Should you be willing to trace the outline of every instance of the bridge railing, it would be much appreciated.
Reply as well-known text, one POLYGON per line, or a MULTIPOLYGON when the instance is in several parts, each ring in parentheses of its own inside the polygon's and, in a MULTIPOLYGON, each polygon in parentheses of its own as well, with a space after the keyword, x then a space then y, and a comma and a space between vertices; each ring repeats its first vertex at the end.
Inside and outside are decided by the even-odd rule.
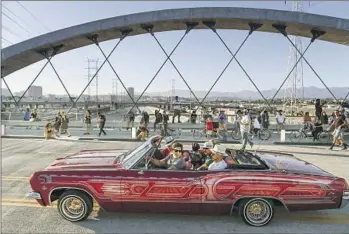
MULTIPOLYGON (((47 122, 40 121, 36 121, 32 122, 28 121, 13 121, 5 120, 1 122, 5 127, 14 128, 25 128, 29 127, 43 129, 47 122)), ((205 129, 205 123, 198 123, 194 124, 188 123, 168 123, 170 128, 179 129, 192 130, 205 129)), ((123 121, 122 122, 118 121, 107 121, 105 127, 105 128, 118 129, 127 129, 127 122, 123 121)), ((283 128, 287 131, 293 131, 298 130, 303 127, 303 124, 285 124, 283 128)), ((86 127, 82 122, 78 121, 70 121, 69 126, 70 129, 82 129, 86 127)), ((228 129, 233 129, 237 126, 233 123, 228 123, 227 125, 228 129)), ((277 130, 277 124, 270 124, 269 129, 272 130, 277 130)), ((96 120, 91 122, 93 127, 98 127, 98 123, 96 120)), ((153 129, 153 121, 148 124, 149 129, 153 129)), ((137 127, 139 124, 135 122, 133 127, 137 127)), ((326 129, 329 126, 327 125, 322 126, 326 129)))
MULTIPOLYGON (((18 112, 1 112, 2 118, 4 120, 12 120, 14 121, 19 120, 23 120, 24 113, 18 112), (12 117, 18 117, 16 119, 12 117)), ((43 112, 39 112, 38 117, 41 121, 48 122, 48 121, 52 122, 55 118, 57 114, 56 112, 48 112, 50 113, 43 112)), ((127 122, 127 119, 125 119, 125 114, 117 113, 113 112, 110 114, 106 114, 107 118, 107 122, 111 121, 111 119, 116 119, 116 122, 127 122)), ((69 117, 71 121, 77 121, 83 123, 85 114, 84 112, 70 112, 69 117)), ((303 117, 297 116, 286 116, 286 124, 303 124, 303 117)), ((191 113, 181 113, 181 122, 190 122, 190 117, 191 113)), ((228 122, 234 123, 236 119, 236 114, 226 114, 228 122)), ((197 122, 200 123, 204 121, 204 116, 201 114, 197 114, 197 122)), ((276 117, 272 115, 269 115, 270 124, 276 124, 276 117)), ((149 113, 150 119, 151 122, 155 121, 155 116, 153 113, 149 113)), ((139 122, 141 118, 141 115, 136 115, 135 122, 139 122)), ((172 121, 173 113, 169 113, 170 123, 172 121)), ((96 118, 96 110, 93 114, 93 118, 96 118)), ((310 116, 313 118, 314 120, 314 116, 310 116)), ((175 120, 177 122, 177 116, 175 120)), ((65 111, 64 109, 60 111, 65 111)))

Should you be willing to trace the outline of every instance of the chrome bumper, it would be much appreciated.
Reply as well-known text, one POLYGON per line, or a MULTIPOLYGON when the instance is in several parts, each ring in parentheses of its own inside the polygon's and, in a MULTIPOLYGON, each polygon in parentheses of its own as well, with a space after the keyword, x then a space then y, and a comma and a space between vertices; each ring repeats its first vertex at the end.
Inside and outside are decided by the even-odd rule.
POLYGON ((41 200, 42 198, 41 199, 41 194, 37 192, 31 192, 27 194, 26 197, 26 198, 31 199, 37 199, 41 200))
POLYGON ((348 206, 349 200, 349 191, 344 191, 342 197, 341 205, 340 208, 344 208, 347 204, 348 206))

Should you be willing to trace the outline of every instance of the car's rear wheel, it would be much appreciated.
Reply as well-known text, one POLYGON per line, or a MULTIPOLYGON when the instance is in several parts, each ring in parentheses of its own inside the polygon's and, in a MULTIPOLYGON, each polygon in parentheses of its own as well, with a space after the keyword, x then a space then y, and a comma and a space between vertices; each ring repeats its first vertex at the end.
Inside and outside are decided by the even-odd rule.
POLYGON ((251 199, 247 199, 240 203, 239 208, 239 213, 245 223, 252 226, 259 227, 267 225, 272 219, 274 214, 274 210, 271 202, 266 199, 262 198, 253 198, 251 199))
POLYGON ((93 200, 85 193, 81 191, 73 190, 68 190, 61 195, 58 201, 57 207, 60 214, 63 218, 69 221, 74 222, 85 220, 91 213, 93 209, 93 200))

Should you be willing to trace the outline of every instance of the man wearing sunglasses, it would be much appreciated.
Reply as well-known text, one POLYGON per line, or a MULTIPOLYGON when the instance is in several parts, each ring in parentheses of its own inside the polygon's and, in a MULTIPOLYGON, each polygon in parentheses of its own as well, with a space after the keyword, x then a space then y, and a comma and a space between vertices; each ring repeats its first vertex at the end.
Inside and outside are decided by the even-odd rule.
POLYGON ((158 160, 149 156, 146 157, 147 162, 149 160, 155 165, 159 167, 165 167, 170 170, 184 170, 185 168, 185 161, 183 157, 182 156, 183 149, 183 145, 177 142, 172 145, 172 152, 168 156, 161 160, 158 160))

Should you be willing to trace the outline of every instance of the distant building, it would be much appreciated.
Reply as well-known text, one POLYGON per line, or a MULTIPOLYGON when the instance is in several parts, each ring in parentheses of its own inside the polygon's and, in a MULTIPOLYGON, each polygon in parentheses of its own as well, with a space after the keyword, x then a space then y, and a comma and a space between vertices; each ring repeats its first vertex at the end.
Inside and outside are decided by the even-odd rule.
POLYGON ((43 96, 42 86, 32 86, 28 89, 27 96, 29 97, 33 97, 37 98, 43 96))
MULTIPOLYGON (((128 89, 127 89, 129 93, 133 100, 134 98, 134 87, 128 87, 128 89)), ((130 97, 126 98, 129 99, 129 98, 130 97)), ((130 101, 131 101, 131 100, 130 99, 130 101)))

